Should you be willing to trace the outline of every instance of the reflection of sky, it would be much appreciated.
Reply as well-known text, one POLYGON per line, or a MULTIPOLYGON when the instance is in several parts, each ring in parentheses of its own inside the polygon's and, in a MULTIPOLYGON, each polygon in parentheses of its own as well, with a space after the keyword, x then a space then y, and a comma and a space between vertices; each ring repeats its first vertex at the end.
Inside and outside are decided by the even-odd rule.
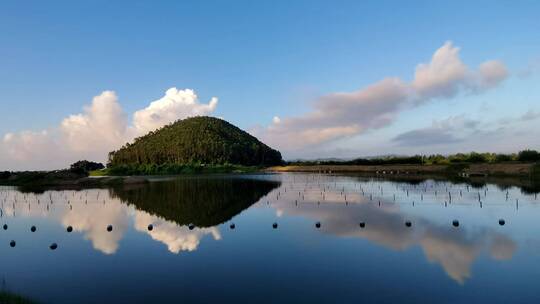
POLYGON ((290 216, 299 216, 323 223, 322 231, 335 236, 367 239, 376 244, 400 251, 416 246, 421 247, 428 261, 439 264, 452 279, 462 284, 471 276, 471 267, 475 260, 485 254, 496 260, 507 260, 512 258, 517 248, 516 241, 526 242, 531 240, 514 234, 523 232, 525 236, 534 236, 528 224, 532 224, 539 210, 532 195, 524 195, 516 188, 509 189, 508 193, 493 186, 480 189, 474 189, 464 184, 458 185, 430 181, 417 185, 402 184, 382 181, 356 181, 352 178, 342 177, 291 175, 281 188, 268 195, 269 202, 275 210, 277 217, 290 216), (461 222, 460 228, 455 228, 450 225, 455 218, 461 222), (504 218, 507 224, 503 229, 498 224, 499 218, 504 218), (512 222, 523 221, 518 229, 510 227, 512 222), (414 227, 406 228, 404 224, 408 220, 412 221, 414 227), (358 224, 362 221, 366 222, 366 229, 360 229, 358 224), (479 192, 482 206, 478 200, 479 192))
MULTIPOLYGON (((540 243, 533 227, 537 227, 538 203, 533 196, 522 194, 516 187, 506 191, 489 185, 487 189, 473 189, 463 184, 458 185, 430 182, 415 185, 341 177, 293 174, 256 177, 282 180, 282 186, 272 191, 260 200, 250 211, 237 216, 233 221, 242 223, 238 229, 256 230, 257 225, 270 226, 271 222, 260 222, 257 214, 272 212, 279 222, 301 219, 322 224, 319 232, 326 236, 349 240, 367 240, 370 244, 397 252, 403 252, 419 248, 427 261, 443 269, 447 276, 459 284, 464 284, 474 276, 474 263, 486 256, 493 261, 508 262, 520 251, 538 247, 540 243), (460 228, 451 227, 451 223, 455 218, 460 221, 460 228), (507 224, 503 227, 498 225, 498 218, 504 218, 507 224), (363 230, 357 225, 362 220, 367 224, 363 230), (408 219, 414 224, 408 229, 404 224, 408 219), (481 207, 477 199, 480 192, 481 207)), ((147 236, 149 240, 164 244, 170 253, 193 252, 199 249, 202 239, 227 241, 227 235, 217 227, 189 229, 159 217, 137 209, 109 196, 109 190, 66 191, 50 191, 40 194, 25 194, 3 187, 0 193, 3 221, 16 227, 29 227, 34 220, 46 221, 38 226, 38 231, 53 231, 46 226, 61 226, 65 238, 65 227, 72 226, 74 235, 80 235, 91 244, 93 248, 107 255, 112 255, 121 252, 123 240, 131 233, 147 236), (114 226, 111 232, 105 231, 108 225, 114 226), (151 231, 147 229, 149 223, 155 228, 151 231)), ((265 238, 272 239, 271 235, 252 235, 241 244, 265 242, 265 238)), ((29 232, 18 229, 13 237, 24 241, 29 232)), ((266 215, 260 218, 268 221, 273 220, 266 215)))

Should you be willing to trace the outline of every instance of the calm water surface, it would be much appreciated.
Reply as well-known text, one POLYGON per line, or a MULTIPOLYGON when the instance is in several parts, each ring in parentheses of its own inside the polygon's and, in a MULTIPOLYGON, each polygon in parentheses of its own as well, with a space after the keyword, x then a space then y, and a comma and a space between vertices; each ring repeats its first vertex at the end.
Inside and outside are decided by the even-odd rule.
POLYGON ((26 192, 6 187, 0 188, 1 216, 0 227, 0 277, 3 290, 43 303, 133 303, 170 302, 205 303, 212 302, 261 303, 292 302, 329 303, 385 302, 392 303, 424 302, 453 303, 540 303, 540 200, 533 191, 516 187, 502 187, 491 184, 473 186, 465 184, 429 180, 413 183, 359 177, 307 174, 196 177, 153 180, 150 184, 113 189, 102 189, 26 192), (54 243, 58 246, 54 251, 49 247, 54 243))

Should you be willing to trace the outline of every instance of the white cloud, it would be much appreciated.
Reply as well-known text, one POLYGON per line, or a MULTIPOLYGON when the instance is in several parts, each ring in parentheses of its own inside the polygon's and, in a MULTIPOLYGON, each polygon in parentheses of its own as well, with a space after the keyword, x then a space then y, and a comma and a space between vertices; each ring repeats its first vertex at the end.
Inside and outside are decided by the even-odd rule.
POLYGON ((478 70, 472 70, 462 62, 459 56, 460 49, 455 47, 451 42, 447 42, 433 54, 430 62, 418 65, 412 82, 407 82, 398 78, 387 78, 354 92, 334 93, 322 97, 315 103, 311 111, 303 115, 295 117, 283 118, 265 128, 261 127, 253 129, 252 133, 271 145, 286 152, 293 153, 315 147, 327 142, 346 137, 355 136, 370 130, 382 128, 391 124, 402 110, 411 108, 434 99, 451 98, 461 93, 466 94, 475 94, 496 86, 506 78, 508 73, 504 65, 497 61, 487 61, 481 64, 478 70))
POLYGON ((165 96, 158 100, 151 102, 149 106, 134 113, 133 125, 136 129, 138 134, 141 135, 159 128, 178 119, 179 117, 183 118, 193 116, 207 115, 213 112, 217 106, 218 101, 217 97, 213 97, 208 104, 203 104, 199 103, 198 98, 194 91, 189 89, 183 90, 179 90, 176 88, 171 88, 166 91, 165 96))
POLYGON ((453 46, 451 42, 446 42, 443 46, 436 51, 433 55, 430 63, 418 65, 415 72, 415 77, 412 85, 415 90, 422 98, 441 97, 453 97, 459 90, 460 85, 467 80, 469 72, 468 67, 459 59, 459 48, 453 46))
POLYGON ((488 61, 481 64, 479 70, 479 77, 481 88, 488 88, 493 87, 497 85, 504 80, 508 76, 508 72, 504 64, 499 61, 488 61))
POLYGON ((103 150, 111 150, 117 147, 118 143, 122 142, 126 140, 127 118, 120 105, 116 93, 112 91, 105 91, 93 98, 91 105, 84 108, 84 113, 72 115, 62 121, 61 126, 62 135, 70 149, 76 152, 89 152, 96 151, 101 154, 103 150))
POLYGON ((135 113, 131 124, 129 124, 127 116, 119 103, 116 93, 112 91, 105 91, 94 97, 90 105, 85 106, 82 113, 71 115, 63 120, 58 127, 40 131, 26 131, 5 134, 0 143, 0 170, 35 170, 64 168, 76 160, 83 159, 105 162, 108 152, 118 148, 135 137, 156 129, 177 120, 192 116, 212 114, 217 105, 217 98, 212 98, 208 104, 201 104, 193 90, 179 90, 175 88, 168 89, 164 97, 153 102, 147 107, 135 113))

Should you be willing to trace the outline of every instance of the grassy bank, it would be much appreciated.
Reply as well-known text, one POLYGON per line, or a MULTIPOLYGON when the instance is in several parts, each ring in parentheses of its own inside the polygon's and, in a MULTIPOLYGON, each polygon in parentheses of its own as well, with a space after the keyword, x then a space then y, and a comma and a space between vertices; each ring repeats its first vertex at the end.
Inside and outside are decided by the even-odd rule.
POLYGON ((250 173, 260 171, 261 167, 253 167, 229 164, 217 165, 193 164, 165 164, 157 165, 151 164, 153 165, 119 165, 100 170, 90 172, 90 176, 125 176, 148 175, 178 175, 201 174, 232 173, 250 173))
POLYGON ((94 178, 90 177, 85 173, 75 173, 68 170, 46 172, 38 171, 14 172, 3 172, 0 176, 0 185, 7 186, 16 186, 23 190, 27 190, 32 191, 42 189, 69 189, 92 188, 107 187, 127 184, 142 183, 148 182, 145 178, 127 177, 110 177, 94 178))
POLYGON ((71 183, 87 176, 86 174, 72 171, 70 170, 58 170, 54 171, 35 171, 13 172, 2 172, 0 175, 0 185, 20 186, 29 185, 41 185, 45 186, 50 185, 54 185, 66 183, 71 183))

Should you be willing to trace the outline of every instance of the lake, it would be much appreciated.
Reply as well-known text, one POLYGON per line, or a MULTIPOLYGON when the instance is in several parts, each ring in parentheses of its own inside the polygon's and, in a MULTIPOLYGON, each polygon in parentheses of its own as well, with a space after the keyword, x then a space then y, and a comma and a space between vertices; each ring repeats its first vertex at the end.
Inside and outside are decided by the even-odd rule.
POLYGON ((202 303, 221 302, 244 303, 356 303, 360 302, 395 303, 540 303, 540 199, 535 188, 505 184, 453 182, 441 180, 394 180, 347 175, 288 174, 275 174, 155 178, 148 184, 106 189, 23 191, 8 187, 1 187, 0 271, 2 290, 41 303, 202 303))

